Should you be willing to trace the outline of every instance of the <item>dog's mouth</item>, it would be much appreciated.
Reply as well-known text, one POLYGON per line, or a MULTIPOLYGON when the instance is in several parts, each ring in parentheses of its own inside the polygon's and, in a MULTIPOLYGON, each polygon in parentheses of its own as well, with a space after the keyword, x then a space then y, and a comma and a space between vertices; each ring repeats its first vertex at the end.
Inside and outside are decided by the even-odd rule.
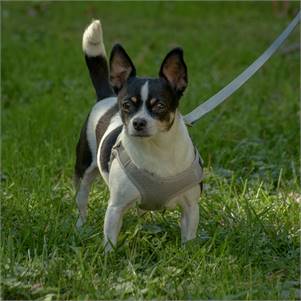
POLYGON ((130 136, 134 137, 138 137, 143 138, 151 137, 152 135, 148 133, 144 133, 136 132, 135 133, 131 133, 130 136))

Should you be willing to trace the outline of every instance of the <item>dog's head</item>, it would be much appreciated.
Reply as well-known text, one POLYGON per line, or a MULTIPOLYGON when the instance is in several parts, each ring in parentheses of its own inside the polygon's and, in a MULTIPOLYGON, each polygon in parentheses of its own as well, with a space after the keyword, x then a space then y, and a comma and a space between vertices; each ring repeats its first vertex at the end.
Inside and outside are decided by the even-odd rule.
POLYGON ((144 78, 136 77, 136 69, 130 58, 121 45, 118 44, 113 47, 110 58, 110 78, 112 86, 117 94, 122 120, 128 135, 142 137, 149 137, 161 132, 168 131, 174 122, 176 110, 179 104, 179 100, 187 85, 187 68, 183 58, 183 51, 179 48, 175 48, 168 53, 163 61, 160 69, 158 78, 144 78))

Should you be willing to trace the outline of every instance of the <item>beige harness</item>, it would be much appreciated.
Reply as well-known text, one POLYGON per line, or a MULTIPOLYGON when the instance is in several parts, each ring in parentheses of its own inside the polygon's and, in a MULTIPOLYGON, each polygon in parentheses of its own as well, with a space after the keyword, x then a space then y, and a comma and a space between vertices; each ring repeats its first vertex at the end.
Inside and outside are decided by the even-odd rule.
POLYGON ((115 157, 119 161, 120 165, 135 186, 139 190, 141 197, 141 202, 139 206, 141 209, 150 210, 156 210, 163 209, 166 203, 171 199, 200 183, 203 177, 203 172, 201 164, 201 160, 197 149, 195 149, 195 158, 190 167, 179 174, 174 176, 162 178, 137 167, 127 153, 120 141, 112 148, 112 153, 111 162, 115 157))

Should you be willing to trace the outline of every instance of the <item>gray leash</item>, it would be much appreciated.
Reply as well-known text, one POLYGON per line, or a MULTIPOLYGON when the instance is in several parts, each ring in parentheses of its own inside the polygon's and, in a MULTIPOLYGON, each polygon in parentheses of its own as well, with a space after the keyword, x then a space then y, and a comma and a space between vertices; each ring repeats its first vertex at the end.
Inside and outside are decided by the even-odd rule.
POLYGON ((259 70, 266 62, 276 51, 282 44, 287 38, 300 21, 301 17, 301 10, 297 15, 286 28, 270 46, 263 54, 259 57, 244 71, 231 82, 221 90, 206 101, 200 105, 191 112, 183 117, 186 124, 191 126, 203 116, 212 110, 224 101, 244 84, 249 78, 253 76, 255 72, 259 70))

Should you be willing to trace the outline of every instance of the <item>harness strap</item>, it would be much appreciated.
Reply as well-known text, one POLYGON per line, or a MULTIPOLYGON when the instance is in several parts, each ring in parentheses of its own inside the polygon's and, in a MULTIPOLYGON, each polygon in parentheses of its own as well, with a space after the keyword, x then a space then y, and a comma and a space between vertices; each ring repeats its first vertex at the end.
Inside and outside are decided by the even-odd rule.
POLYGON ((140 169, 136 166, 124 148, 120 141, 113 147, 112 156, 112 160, 115 156, 119 161, 120 165, 132 182, 139 191, 141 196, 141 202, 139 207, 146 210, 157 210, 162 209, 167 202, 174 197, 182 193, 200 183, 203 178, 203 171, 201 165, 201 160, 197 150, 195 151, 195 159, 189 168, 177 175, 169 177, 160 177, 150 173, 146 170, 140 169))

